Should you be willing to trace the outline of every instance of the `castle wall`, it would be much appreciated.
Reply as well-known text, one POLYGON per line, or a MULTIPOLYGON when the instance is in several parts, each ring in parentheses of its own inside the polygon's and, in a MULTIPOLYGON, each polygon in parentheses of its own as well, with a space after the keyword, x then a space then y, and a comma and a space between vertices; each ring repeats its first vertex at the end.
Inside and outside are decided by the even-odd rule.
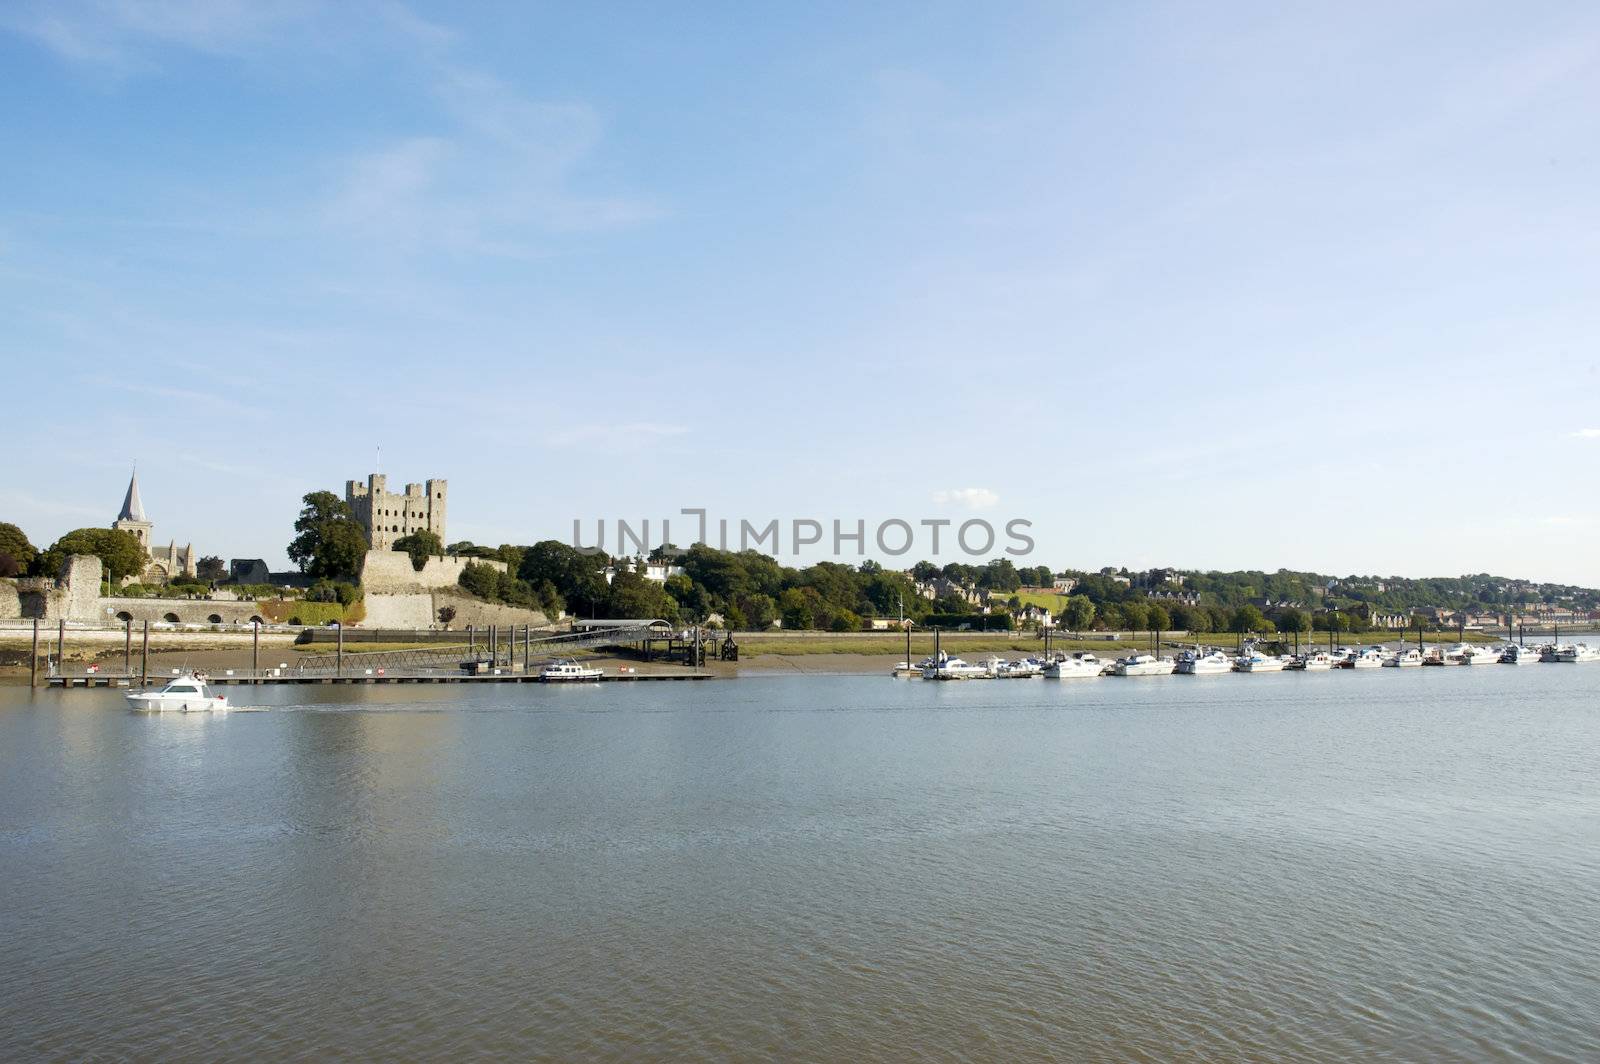
POLYGON ((537 627, 550 623, 541 611, 522 609, 494 603, 486 603, 463 592, 442 589, 398 594, 366 594, 364 601, 366 615, 363 628, 443 628, 438 619, 438 609, 448 606, 457 611, 449 626, 455 630, 463 630, 468 626, 485 627, 492 624, 503 626, 532 624, 537 627))
POLYGON ((421 571, 414 570, 409 554, 402 551, 376 550, 368 551, 363 564, 361 583, 369 599, 374 594, 417 594, 437 589, 458 587, 461 573, 469 563, 487 564, 503 572, 507 569, 506 563, 495 560, 443 557, 429 557, 421 571))
POLYGON ((398 539, 413 532, 425 530, 434 532, 442 542, 446 539, 445 524, 447 483, 444 479, 430 479, 424 484, 407 484, 401 494, 387 492, 385 475, 371 473, 366 484, 351 480, 346 483, 346 501, 356 519, 367 533, 370 546, 375 549, 387 549, 398 539))

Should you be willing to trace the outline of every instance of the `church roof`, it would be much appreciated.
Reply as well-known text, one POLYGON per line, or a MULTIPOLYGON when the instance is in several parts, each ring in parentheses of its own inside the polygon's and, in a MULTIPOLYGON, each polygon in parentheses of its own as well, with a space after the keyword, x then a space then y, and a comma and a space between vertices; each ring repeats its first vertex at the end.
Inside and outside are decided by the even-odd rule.
POLYGON ((136 470, 132 476, 117 520, 128 520, 142 522, 146 520, 138 487, 136 470))

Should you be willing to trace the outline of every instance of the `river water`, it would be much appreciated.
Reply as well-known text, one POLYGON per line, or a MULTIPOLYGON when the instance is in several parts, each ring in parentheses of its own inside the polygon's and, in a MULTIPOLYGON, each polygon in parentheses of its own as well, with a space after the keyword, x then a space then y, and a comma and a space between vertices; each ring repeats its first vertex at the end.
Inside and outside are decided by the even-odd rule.
POLYGON ((1595 1061, 1600 1053, 1600 666, 1538 666, 1278 675, 933 684, 876 677, 786 677, 574 688, 425 686, 232 689, 232 697, 272 711, 224 716, 133 716, 114 692, 0 692, 0 1060, 112 1058, 683 1060, 1595 1061))

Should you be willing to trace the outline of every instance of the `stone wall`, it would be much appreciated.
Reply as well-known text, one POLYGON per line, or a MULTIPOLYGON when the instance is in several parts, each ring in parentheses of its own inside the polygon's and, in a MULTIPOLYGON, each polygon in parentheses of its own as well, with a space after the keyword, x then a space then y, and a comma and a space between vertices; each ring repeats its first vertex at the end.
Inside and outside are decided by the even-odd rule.
POLYGON ((369 598, 375 593, 385 595, 420 594, 437 589, 458 587, 461 573, 467 565, 473 563, 486 564, 503 572, 507 567, 505 563, 496 560, 444 557, 428 557, 421 571, 415 571, 408 553, 391 550, 372 550, 367 553, 363 566, 361 583, 369 598))
POLYGON ((11 579, 0 579, 0 620, 20 619, 22 617, 21 600, 16 581, 11 579))
POLYGON ((530 624, 541 627, 549 622, 543 612, 484 602, 459 591, 441 589, 436 591, 399 594, 374 594, 369 591, 365 597, 366 615, 363 626, 370 628, 419 628, 442 627, 438 619, 438 610, 447 605, 456 610, 456 616, 451 622, 451 629, 464 629, 469 625, 483 627, 491 624, 504 626, 530 624))
POLYGON ((265 620, 256 602, 248 600, 169 599, 110 597, 97 600, 97 616, 93 618, 69 618, 76 620, 95 620, 101 623, 119 624, 131 619, 136 626, 145 621, 152 623, 174 623, 188 625, 236 624, 245 625, 257 620, 265 620))

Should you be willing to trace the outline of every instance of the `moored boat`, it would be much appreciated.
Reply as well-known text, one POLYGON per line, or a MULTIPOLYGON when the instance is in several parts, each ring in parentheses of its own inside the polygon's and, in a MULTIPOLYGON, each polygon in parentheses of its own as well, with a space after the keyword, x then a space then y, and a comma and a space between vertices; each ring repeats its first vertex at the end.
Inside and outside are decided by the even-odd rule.
POLYGON ((1332 670, 1334 663, 1333 656, 1325 651, 1317 651, 1302 654, 1291 661, 1287 668, 1302 671, 1321 671, 1332 670))
POLYGON ((1113 670, 1116 676, 1140 676, 1169 675, 1173 673, 1177 663, 1170 657, 1158 657, 1145 653, 1136 653, 1117 660, 1113 670))
POLYGON ((596 667, 585 666, 573 659, 565 658, 550 662, 541 669, 539 675, 540 680, 546 682, 580 682, 598 680, 603 674, 603 670, 596 667))
POLYGON ((1083 678, 1093 678, 1101 676, 1107 665, 1091 652, 1081 652, 1068 656, 1063 656, 1045 666, 1042 673, 1046 678, 1060 679, 1083 678))
POLYGON ((1382 663, 1382 667, 1413 667, 1422 665, 1425 661, 1422 653, 1418 648, 1402 648, 1385 658, 1382 663))
POLYGON ((1234 660, 1233 670, 1246 673, 1279 672, 1284 670, 1289 663, 1286 658, 1275 655, 1269 655, 1253 650, 1241 655, 1234 660))
POLYGON ((1219 649, 1204 653, 1185 650, 1177 658, 1175 670, 1178 674, 1197 675, 1224 673, 1232 669, 1232 660, 1219 649))

